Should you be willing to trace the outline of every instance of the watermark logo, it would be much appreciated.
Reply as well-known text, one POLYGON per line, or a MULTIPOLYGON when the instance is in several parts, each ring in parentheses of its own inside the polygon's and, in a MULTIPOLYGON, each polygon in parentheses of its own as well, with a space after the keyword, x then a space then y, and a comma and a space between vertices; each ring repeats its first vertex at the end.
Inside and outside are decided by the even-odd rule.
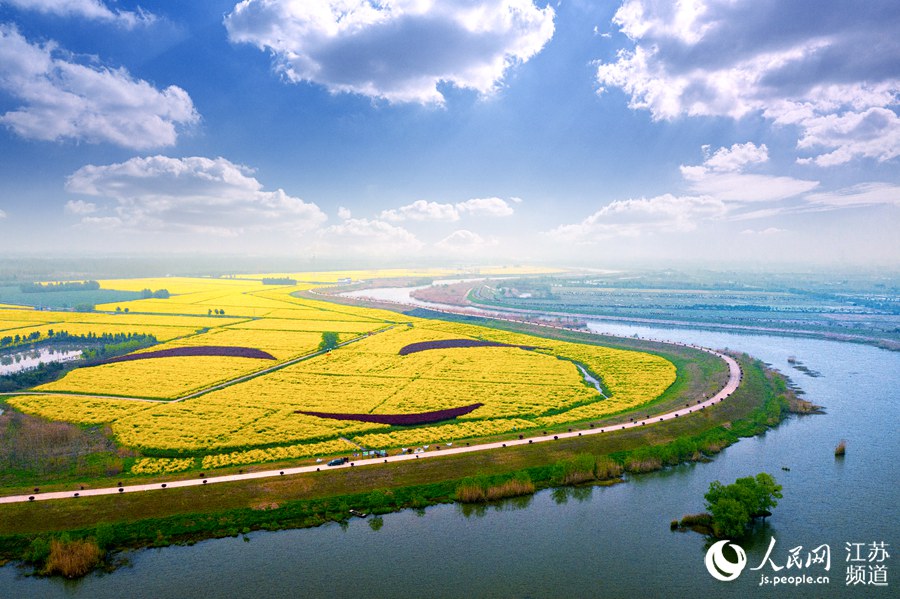
POLYGON ((713 577, 720 581, 731 581, 736 579, 747 565, 747 557, 744 549, 735 544, 730 544, 737 556, 737 562, 730 561, 724 554, 724 549, 729 544, 729 540, 723 540, 715 543, 710 547, 706 554, 705 561, 706 568, 713 577))
MULTIPOLYGON (((804 551, 802 544, 788 549, 786 556, 777 560, 774 556, 777 539, 771 537, 765 555, 756 567, 748 568, 752 572, 764 571, 760 574, 759 586, 773 586, 788 585, 792 586, 829 584, 832 564, 831 547, 826 543, 804 551)), ((846 560, 846 586, 888 586, 889 543, 880 541, 876 542, 845 542, 846 560)), ((706 551, 705 564, 709 574, 719 581, 727 582, 737 579, 747 566, 747 556, 743 548, 726 540, 719 540, 706 551), (738 561, 732 561, 723 553, 729 545, 734 552, 738 561)))

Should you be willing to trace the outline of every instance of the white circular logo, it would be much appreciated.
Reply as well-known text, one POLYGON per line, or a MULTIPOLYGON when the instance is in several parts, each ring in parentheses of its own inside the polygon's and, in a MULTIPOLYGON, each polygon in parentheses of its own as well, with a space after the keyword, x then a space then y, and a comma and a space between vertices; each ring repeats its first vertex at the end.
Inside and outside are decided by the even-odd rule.
POLYGON ((735 544, 731 544, 737 556, 737 562, 732 562, 726 558, 723 552, 725 546, 729 544, 729 540, 723 540, 715 543, 710 547, 706 554, 705 561, 706 568, 713 577, 721 581, 730 581, 735 579, 741 574, 747 563, 747 559, 745 551, 739 546, 735 544))

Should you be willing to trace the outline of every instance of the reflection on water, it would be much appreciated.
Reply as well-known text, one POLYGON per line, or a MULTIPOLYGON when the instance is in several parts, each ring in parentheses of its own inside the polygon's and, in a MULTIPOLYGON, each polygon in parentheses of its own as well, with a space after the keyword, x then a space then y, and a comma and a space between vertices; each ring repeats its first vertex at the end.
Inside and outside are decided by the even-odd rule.
POLYGON ((575 487, 562 487, 551 489, 550 493, 553 500, 557 505, 563 505, 569 502, 569 498, 579 502, 584 502, 591 498, 593 491, 593 486, 577 486, 575 487))
POLYGON ((455 504, 459 513, 466 518, 476 517, 477 518, 482 518, 491 511, 510 511, 527 509, 532 503, 534 495, 527 495, 486 503, 459 503, 455 504))
POLYGON ((11 351, 0 355, 0 375, 10 374, 31 368, 37 367, 40 363, 63 362, 77 359, 82 355, 82 350, 64 349, 58 348, 45 348, 11 351))

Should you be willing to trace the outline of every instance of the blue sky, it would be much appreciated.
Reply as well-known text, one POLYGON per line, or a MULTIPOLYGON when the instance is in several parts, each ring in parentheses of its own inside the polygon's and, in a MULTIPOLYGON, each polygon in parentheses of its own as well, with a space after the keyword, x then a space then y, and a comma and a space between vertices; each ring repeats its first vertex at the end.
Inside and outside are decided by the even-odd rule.
POLYGON ((897 267, 900 254, 900 116, 900 6, 890 1, 683 0, 679 2, 482 0, 143 2, 103 0, 0 0, 0 250, 50 253, 145 252, 233 253, 456 262, 549 262, 613 267, 629 263, 790 264, 897 267))

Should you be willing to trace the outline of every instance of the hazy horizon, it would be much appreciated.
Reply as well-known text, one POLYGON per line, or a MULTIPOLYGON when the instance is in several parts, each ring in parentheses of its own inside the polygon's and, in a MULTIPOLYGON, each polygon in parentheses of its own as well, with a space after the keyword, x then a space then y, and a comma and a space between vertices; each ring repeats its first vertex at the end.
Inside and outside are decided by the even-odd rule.
POLYGON ((900 4, 884 0, 863 3, 694 0, 676 3, 513 0, 264 2, 257 0, 186 3, 121 0, 0 0, 0 249, 8 259, 191 259, 212 264, 235 256, 234 272, 265 261, 326 269, 415 265, 531 264, 603 268, 677 267, 682 268, 865 271, 900 269, 900 115, 900 4))

